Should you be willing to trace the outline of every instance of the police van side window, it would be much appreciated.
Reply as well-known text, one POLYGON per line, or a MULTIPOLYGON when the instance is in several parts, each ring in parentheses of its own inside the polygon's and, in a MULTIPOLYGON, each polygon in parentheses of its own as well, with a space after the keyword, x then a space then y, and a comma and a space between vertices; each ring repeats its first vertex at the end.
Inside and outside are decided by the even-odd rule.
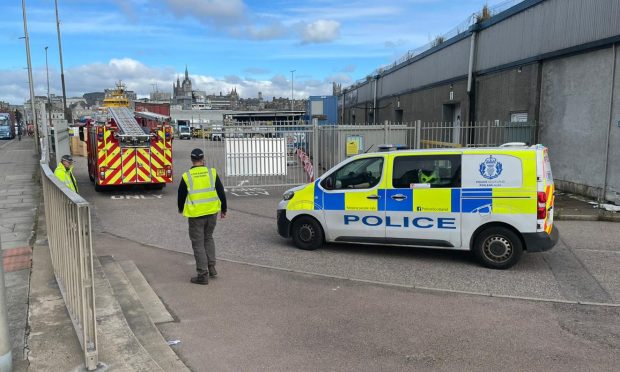
POLYGON ((383 168, 383 157, 366 158, 353 161, 345 165, 341 168, 322 181, 321 186, 328 190, 353 189, 367 189, 375 187, 380 182, 383 168))
POLYGON ((393 177, 392 182, 394 188, 413 188, 417 186, 423 186, 434 188, 454 188, 461 187, 461 155, 418 155, 414 156, 401 156, 395 157, 393 164, 393 177))

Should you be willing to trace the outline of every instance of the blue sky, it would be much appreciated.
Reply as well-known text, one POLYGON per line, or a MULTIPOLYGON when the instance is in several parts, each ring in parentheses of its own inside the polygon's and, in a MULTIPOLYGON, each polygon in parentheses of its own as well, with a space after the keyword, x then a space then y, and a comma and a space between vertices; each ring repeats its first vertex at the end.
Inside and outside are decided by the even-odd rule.
MULTIPOLYGON (((347 86, 381 66, 391 63, 407 52, 448 31, 487 4, 492 7, 504 0, 399 0, 383 1, 355 0, 351 1, 225 0, 58 0, 61 26, 66 84, 68 96, 80 96, 84 93, 112 87, 115 81, 121 79, 141 96, 147 96, 156 83, 159 90, 171 91, 172 83, 188 67, 195 88, 209 93, 226 92, 235 86, 242 97, 255 97, 259 90, 268 98, 275 96, 290 96, 290 70, 294 70, 295 98, 331 93, 331 82, 335 81, 347 86)), ((4 51, 0 60, 0 101, 22 103, 28 96, 27 76, 21 5, 21 0, 1 0, 0 9, 4 21, 0 23, 0 48, 4 51)), ((51 93, 60 94, 60 72, 53 0, 26 0, 31 51, 36 95, 46 94, 45 46, 49 46, 49 62, 51 93)))

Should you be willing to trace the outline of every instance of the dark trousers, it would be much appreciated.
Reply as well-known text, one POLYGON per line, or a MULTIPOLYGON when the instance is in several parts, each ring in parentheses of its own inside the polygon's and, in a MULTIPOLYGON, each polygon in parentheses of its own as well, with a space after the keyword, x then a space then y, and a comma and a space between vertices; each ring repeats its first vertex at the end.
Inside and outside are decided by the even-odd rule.
POLYGON ((208 273, 208 266, 213 266, 216 264, 215 249, 215 244, 212 236, 217 222, 217 213, 215 214, 194 218, 188 218, 189 232, 189 237, 191 241, 196 263, 196 267, 198 275, 203 275, 208 273))

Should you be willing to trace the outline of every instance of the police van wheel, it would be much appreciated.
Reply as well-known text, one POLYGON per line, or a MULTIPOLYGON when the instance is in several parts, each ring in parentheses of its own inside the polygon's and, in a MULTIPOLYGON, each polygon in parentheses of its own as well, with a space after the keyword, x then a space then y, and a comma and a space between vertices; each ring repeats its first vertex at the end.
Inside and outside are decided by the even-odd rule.
POLYGON ((305 250, 315 250, 321 247, 323 240, 323 231, 319 223, 314 219, 310 217, 300 217, 293 223, 292 230, 292 236, 294 244, 299 248, 305 250))
POLYGON ((473 251, 476 257, 481 264, 487 267, 495 269, 508 269, 518 262, 523 252, 522 243, 518 236, 511 230, 503 227, 491 227, 481 232, 476 239, 474 244, 473 251))

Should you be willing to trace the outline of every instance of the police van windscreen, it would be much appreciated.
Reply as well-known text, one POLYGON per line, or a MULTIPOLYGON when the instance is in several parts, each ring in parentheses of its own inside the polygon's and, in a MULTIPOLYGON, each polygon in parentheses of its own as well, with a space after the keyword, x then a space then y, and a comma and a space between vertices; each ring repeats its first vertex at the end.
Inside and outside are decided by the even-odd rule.
POLYGON ((365 189, 372 188, 379 184, 382 176, 383 168, 383 157, 368 158, 358 159, 344 165, 324 180, 321 184, 324 188, 329 190, 336 189, 365 189))

